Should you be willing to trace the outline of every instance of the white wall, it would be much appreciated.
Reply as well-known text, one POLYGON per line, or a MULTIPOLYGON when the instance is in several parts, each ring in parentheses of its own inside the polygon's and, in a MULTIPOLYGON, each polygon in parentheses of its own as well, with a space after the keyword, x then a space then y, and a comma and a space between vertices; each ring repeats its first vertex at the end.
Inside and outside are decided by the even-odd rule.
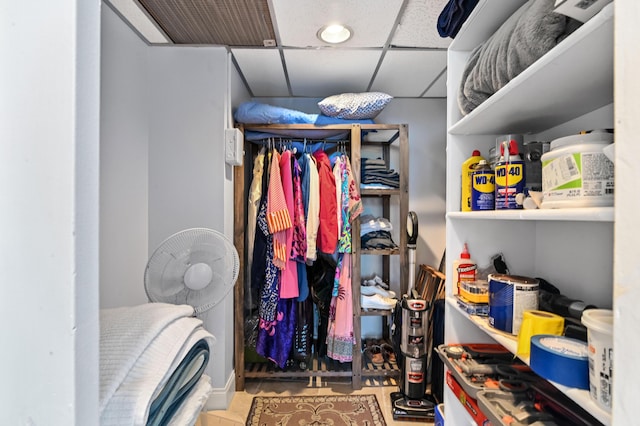
MULTIPOLYGON (((101 169, 101 307, 131 306, 148 302, 144 288, 144 273, 148 257, 169 236, 184 229, 196 227, 213 228, 232 238, 233 220, 232 168, 224 163, 223 138, 225 123, 229 122, 229 61, 227 49, 220 47, 147 46, 108 6, 103 9, 101 169)), ((206 373, 211 377, 214 393, 206 408, 226 408, 233 394, 233 292, 204 317, 205 327, 218 339, 211 351, 211 360, 206 373)))
POLYGON ((416 252, 416 265, 425 264, 438 267, 445 248, 445 217, 446 111, 446 99, 394 99, 380 114, 375 120, 382 123, 407 123, 409 136, 409 209, 417 213, 419 225, 419 235, 416 252))
MULTIPOLYGON (((167 237, 184 229, 196 227, 210 228, 225 233, 231 240, 233 223, 225 224, 225 210, 233 211, 232 193, 226 189, 231 178, 224 160, 223 138, 226 119, 228 88, 227 49, 219 47, 153 47, 148 49, 149 61, 148 75, 149 87, 149 248, 150 253, 167 237)), ((233 387, 230 381, 233 369, 233 292, 229 291, 224 301, 207 314, 205 326, 218 340, 212 351, 207 373, 212 379, 214 394, 207 405, 208 409, 227 407, 233 387)))
POLYGON ((99 109, 100 1, 64 1, 3 2, 0 14, 0 50, 3 56, 0 71, 0 210, 0 279, 3 291, 0 303, 0 375, 2 379, 0 425, 97 425, 98 389, 98 231, 99 109))
POLYGON ((185 228, 198 227, 208 227, 222 232, 224 212, 223 186, 225 181, 225 167, 223 151, 223 139, 225 123, 225 106, 227 90, 227 49, 220 47, 152 47, 148 49, 149 61, 148 75, 149 93, 148 105, 149 119, 149 251, 153 251, 165 238, 185 228))
POLYGON ((148 239, 149 141, 147 95, 148 46, 104 3, 102 7, 101 91, 100 184, 100 307, 105 308, 136 305, 148 302, 142 281, 148 256, 148 239))

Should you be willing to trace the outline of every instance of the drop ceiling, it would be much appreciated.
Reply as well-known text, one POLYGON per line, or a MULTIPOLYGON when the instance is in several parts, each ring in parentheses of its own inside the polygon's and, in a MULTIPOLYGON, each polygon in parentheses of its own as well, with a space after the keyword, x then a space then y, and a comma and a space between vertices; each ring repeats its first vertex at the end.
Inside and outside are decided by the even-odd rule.
POLYGON ((108 4, 149 44, 202 45, 226 45, 252 97, 308 97, 319 98, 346 92, 380 91, 401 98, 429 98, 446 96, 446 51, 451 39, 439 37, 436 27, 437 18, 448 0, 107 0, 108 4), (317 32, 321 27, 337 22, 347 25, 352 31, 352 38, 338 45, 331 45, 318 39, 317 32))

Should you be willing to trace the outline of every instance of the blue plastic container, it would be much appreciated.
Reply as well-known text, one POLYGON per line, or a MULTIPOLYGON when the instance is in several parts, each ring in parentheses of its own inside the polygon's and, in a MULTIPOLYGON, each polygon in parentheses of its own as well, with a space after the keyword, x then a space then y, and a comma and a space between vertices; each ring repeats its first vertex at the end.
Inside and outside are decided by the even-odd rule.
POLYGON ((444 426, 445 424, 444 409, 444 405, 445 404, 441 403, 436 405, 435 412, 434 426, 444 426))

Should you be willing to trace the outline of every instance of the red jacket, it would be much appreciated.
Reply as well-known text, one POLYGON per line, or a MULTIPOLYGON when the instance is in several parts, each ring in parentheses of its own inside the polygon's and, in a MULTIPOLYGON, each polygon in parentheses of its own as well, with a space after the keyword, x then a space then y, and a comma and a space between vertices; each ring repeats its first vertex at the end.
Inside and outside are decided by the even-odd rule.
POLYGON ((330 160, 323 150, 318 150, 312 154, 316 158, 319 178, 320 206, 319 217, 319 225, 317 241, 317 247, 320 252, 328 254, 334 253, 337 247, 338 235, 337 212, 336 187, 335 180, 331 167, 330 160))

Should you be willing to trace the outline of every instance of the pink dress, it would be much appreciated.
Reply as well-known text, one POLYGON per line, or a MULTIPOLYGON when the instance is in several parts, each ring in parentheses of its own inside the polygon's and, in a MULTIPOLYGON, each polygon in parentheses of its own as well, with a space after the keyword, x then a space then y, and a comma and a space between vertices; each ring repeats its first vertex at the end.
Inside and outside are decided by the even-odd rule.
MULTIPOLYGON (((293 225, 285 230, 285 238, 286 260, 285 265, 281 273, 280 278, 279 294, 281 299, 297 298, 299 294, 297 263, 291 256, 293 243, 294 231, 293 225)), ((291 219, 295 217, 295 209, 293 185, 292 160, 292 156, 291 151, 286 150, 282 155, 280 159, 280 165, 281 179, 288 215, 291 219)))
POLYGON ((341 196, 341 203, 340 208, 342 216, 342 226, 338 248, 339 256, 336 272, 334 292, 331 302, 327 335, 327 355, 331 358, 343 362, 352 361, 354 340, 353 329, 353 309, 352 290, 351 261, 351 223, 362 211, 362 205, 359 192, 352 176, 348 158, 345 156, 341 164, 342 173, 341 196))

